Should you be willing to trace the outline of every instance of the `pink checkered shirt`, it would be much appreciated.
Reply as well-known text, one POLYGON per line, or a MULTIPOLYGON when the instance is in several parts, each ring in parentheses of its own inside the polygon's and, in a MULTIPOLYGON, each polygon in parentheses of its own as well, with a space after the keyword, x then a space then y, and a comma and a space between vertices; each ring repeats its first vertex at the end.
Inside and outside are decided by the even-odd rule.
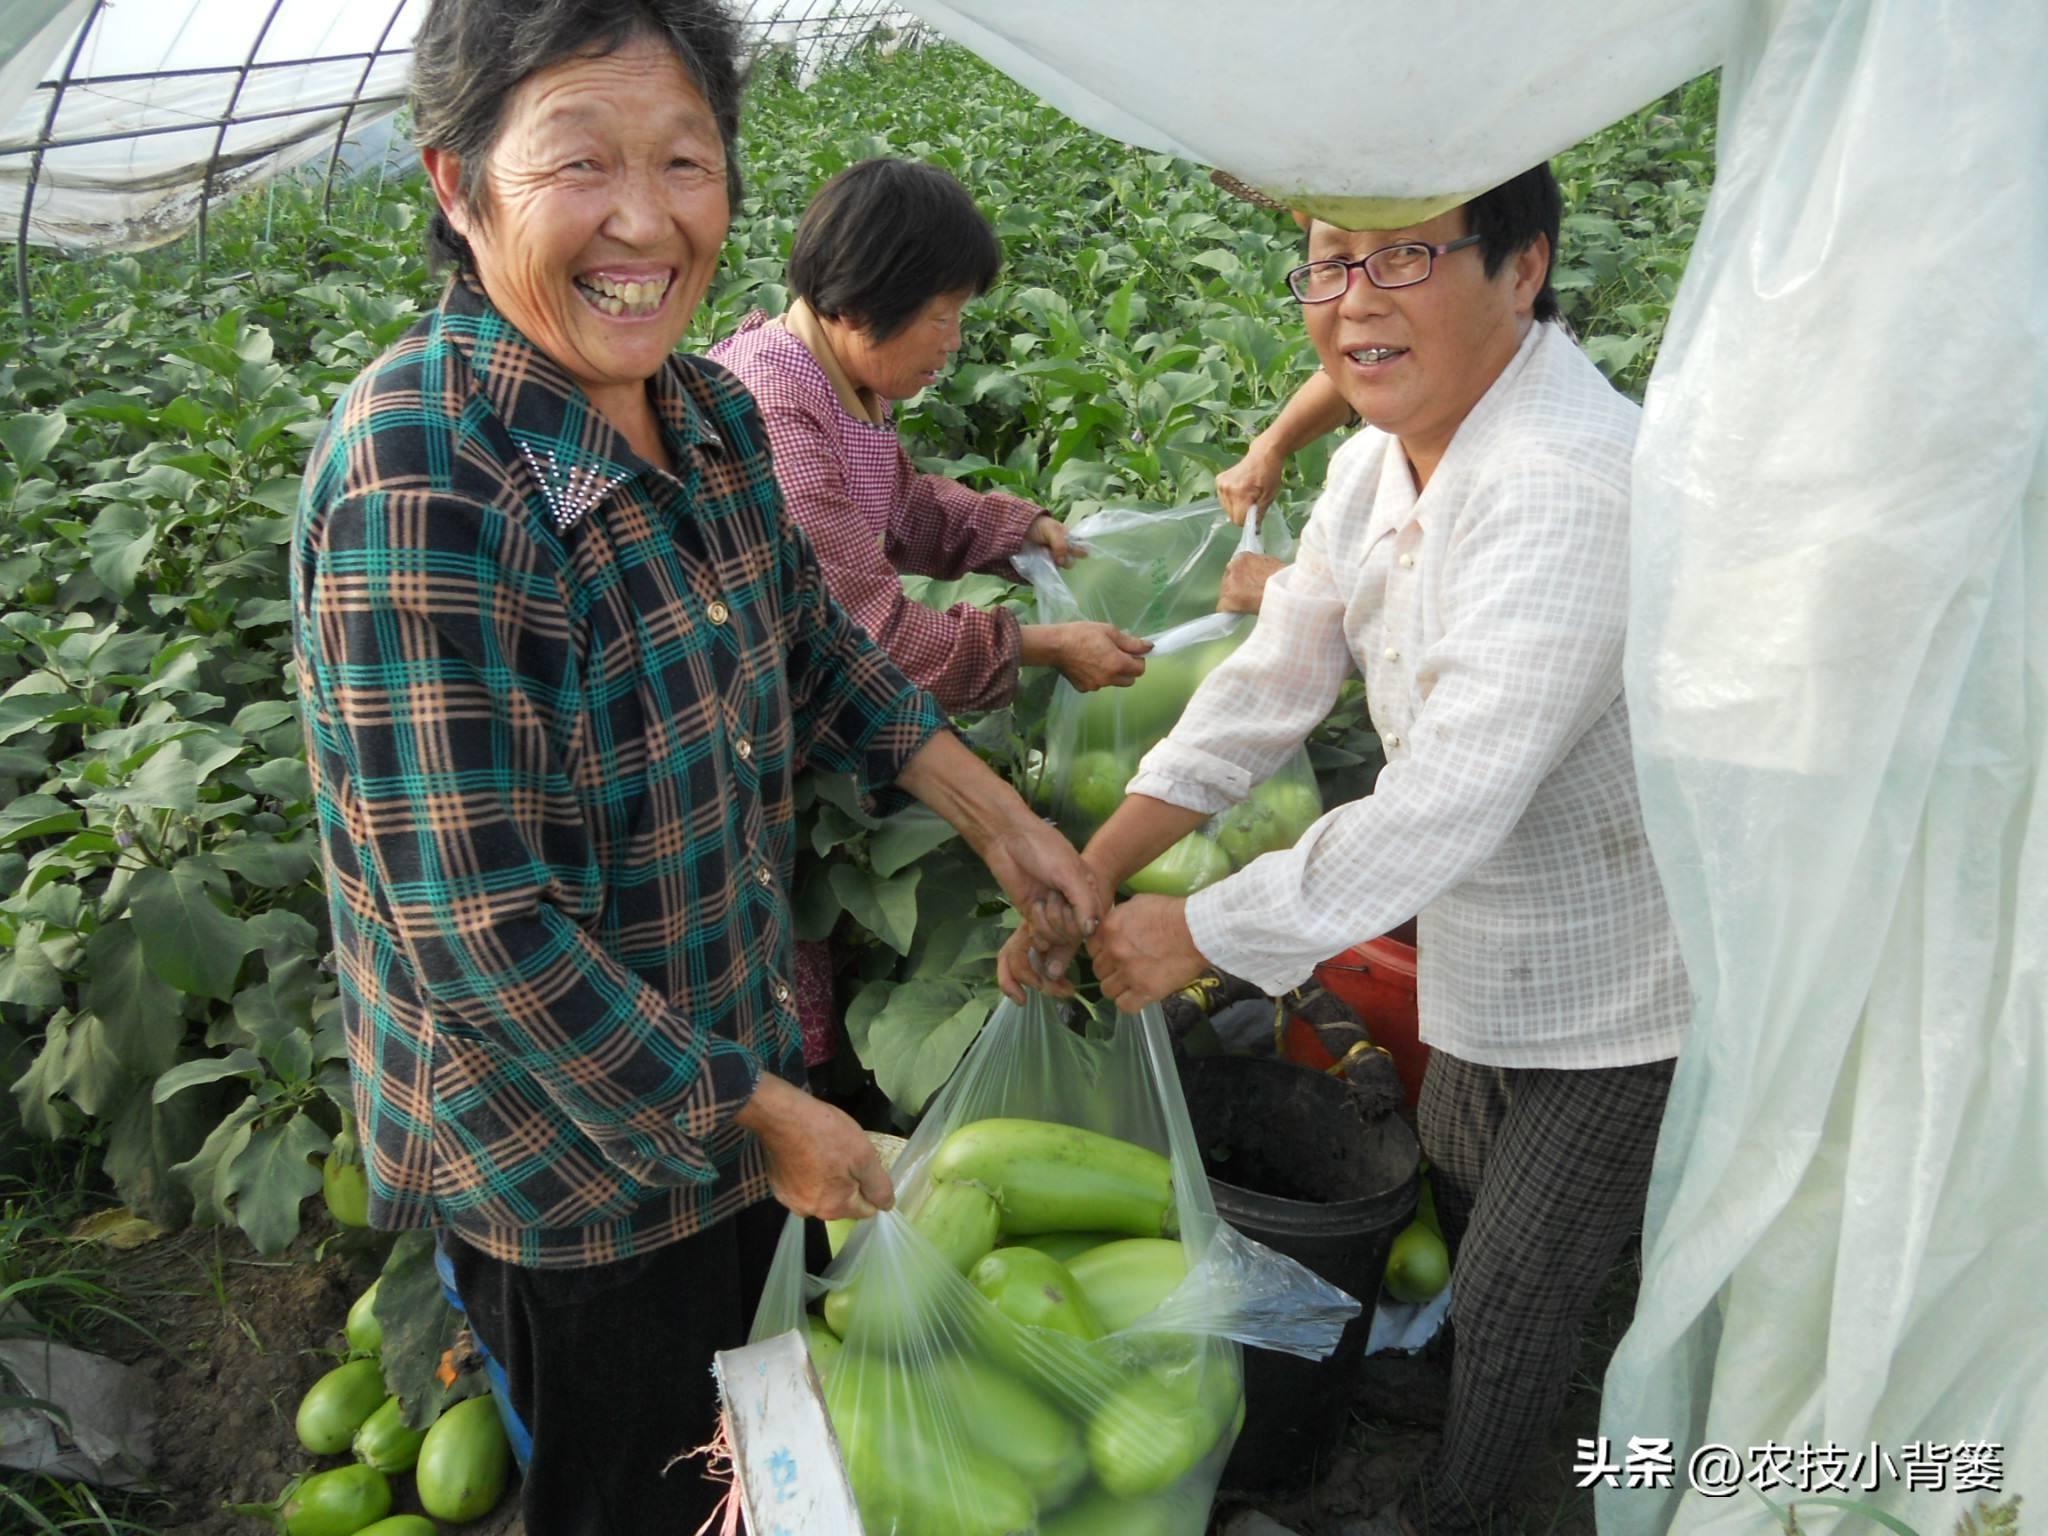
POLYGON ((1041 507, 1006 493, 977 493, 948 479, 916 471, 892 427, 860 420, 845 409, 824 370, 798 337, 757 310, 707 355, 739 376, 758 401, 788 512, 814 544, 831 596, 878 641, 903 672, 953 714, 1007 703, 1018 686, 1020 628, 1013 614, 960 603, 940 613, 905 596, 898 573, 953 579, 978 569, 1003 573, 1041 507))

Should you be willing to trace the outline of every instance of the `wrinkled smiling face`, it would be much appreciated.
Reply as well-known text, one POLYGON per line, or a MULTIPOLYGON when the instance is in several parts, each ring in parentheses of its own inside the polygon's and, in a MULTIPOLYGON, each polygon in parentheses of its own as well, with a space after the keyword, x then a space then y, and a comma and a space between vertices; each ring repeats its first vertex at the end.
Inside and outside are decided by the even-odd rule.
MULTIPOLYGON (((1328 302, 1302 306, 1308 331, 1323 366, 1350 405, 1368 423, 1400 438, 1418 464, 1433 466, 1461 422, 1512 359, 1529 324, 1548 260, 1548 243, 1539 237, 1525 253, 1505 261, 1494 277, 1486 277, 1481 247, 1467 247, 1435 258, 1430 277, 1417 285, 1381 290, 1356 270, 1344 295, 1328 302)), ((1306 260, 1359 260, 1384 247, 1410 241, 1441 246, 1466 234, 1466 212, 1461 206, 1420 225, 1394 230, 1346 231, 1318 220, 1310 225, 1306 260)))
POLYGON ((444 210, 472 247, 480 280, 493 302, 522 333, 575 379, 600 407, 639 392, 675 349, 715 272, 729 224, 726 160, 715 118, 680 62, 664 44, 643 37, 610 54, 570 58, 524 80, 506 107, 500 134, 487 162, 477 211, 452 200, 452 157, 432 152, 429 163, 444 210))

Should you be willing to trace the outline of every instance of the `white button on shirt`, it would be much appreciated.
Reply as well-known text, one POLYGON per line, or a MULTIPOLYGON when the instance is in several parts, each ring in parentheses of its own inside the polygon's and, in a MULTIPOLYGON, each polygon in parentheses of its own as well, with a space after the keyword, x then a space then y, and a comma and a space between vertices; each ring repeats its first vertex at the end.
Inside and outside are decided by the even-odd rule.
POLYGON ((1275 771, 1327 711, 1354 665, 1365 675, 1370 714, 1389 756, 1372 795, 1330 811, 1290 850, 1269 854, 1188 900, 1187 916, 1196 945, 1211 962, 1278 994, 1306 979, 1316 964, 1419 913, 1419 1008, 1422 1038, 1469 1061, 1508 1067, 1584 1068, 1641 1064, 1677 1053, 1691 1008, 1683 967, 1641 822, 1620 673, 1627 597, 1629 468, 1638 414, 1558 327, 1538 325, 1469 416, 1419 497, 1405 455, 1386 434, 1364 429, 1338 452, 1294 563, 1268 582, 1254 634, 1200 689, 1172 734, 1146 757, 1129 791, 1216 813, 1275 771))

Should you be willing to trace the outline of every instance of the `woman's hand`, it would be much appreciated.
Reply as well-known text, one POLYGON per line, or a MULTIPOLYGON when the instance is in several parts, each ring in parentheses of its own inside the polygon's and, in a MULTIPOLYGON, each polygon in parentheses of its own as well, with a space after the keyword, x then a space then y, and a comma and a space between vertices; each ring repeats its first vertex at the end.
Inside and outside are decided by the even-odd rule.
POLYGON ((1043 951, 1071 953, 1095 931, 1099 919, 1110 910, 1113 894, 1055 827, 1027 812, 980 850, 985 863, 1026 921, 1021 929, 1043 951))
POLYGON ((830 1219, 870 1217, 894 1204, 893 1183, 868 1137, 848 1115, 773 1075, 763 1074, 752 1097, 734 1119, 760 1139, 767 1155, 771 1190, 777 1201, 796 1214, 830 1219))
POLYGON ((1026 925, 1015 930, 997 955, 997 978, 1000 989, 1013 1002, 1023 1004, 1026 990, 1039 991, 1056 998, 1070 998, 1076 995, 1071 978, 1072 960, 1079 950, 1077 945, 1049 945, 1026 925))
POLYGON ((1218 612, 1257 613, 1260 608, 1265 584, 1273 574, 1284 567, 1286 562, 1274 557, 1253 553, 1241 553, 1234 556, 1227 567, 1221 584, 1217 606, 1218 612))
POLYGON ((957 827, 1037 934, 1048 944, 1076 944, 1090 934, 1109 906, 1108 890, 1059 831, 1036 815, 1013 788, 984 763, 951 731, 940 731, 913 755, 899 773, 897 783, 957 827))
POLYGON ((1257 439, 1237 464, 1217 474, 1214 484, 1216 494, 1231 522, 1241 526, 1250 512, 1270 506, 1277 494, 1284 474, 1285 457, 1263 447, 1257 439))
POLYGON ((1103 622, 1081 621, 1051 627, 1058 631, 1052 664, 1082 693, 1110 686, 1127 686, 1144 672, 1144 656, 1152 647, 1151 643, 1103 622))
POLYGON ((1183 987, 1210 967, 1192 940, 1185 914, 1186 899, 1153 895, 1137 895, 1116 906, 1097 929, 1087 946, 1103 991, 1123 1013, 1134 1013, 1183 987))
POLYGON ((1040 513, 1028 527, 1025 537, 1027 543, 1036 543, 1044 547, 1054 562, 1061 567, 1069 567, 1075 557, 1085 555, 1086 550, 1077 545, 1070 545, 1066 528, 1060 521, 1046 513, 1040 513))

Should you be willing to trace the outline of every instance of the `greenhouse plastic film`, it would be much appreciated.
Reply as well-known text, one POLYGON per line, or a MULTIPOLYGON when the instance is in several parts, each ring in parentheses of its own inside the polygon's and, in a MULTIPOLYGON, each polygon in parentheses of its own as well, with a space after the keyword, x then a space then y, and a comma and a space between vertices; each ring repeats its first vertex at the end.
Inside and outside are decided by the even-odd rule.
MULTIPOLYGON (((1204 677, 1237 649, 1253 630, 1253 616, 1215 612, 1225 569, 1237 553, 1291 554, 1292 540, 1283 521, 1269 513, 1235 528, 1214 500, 1167 510, 1120 508, 1093 513, 1070 528, 1070 536, 1089 552, 1064 570, 1036 550, 1014 560, 1035 591, 1041 623, 1086 619, 1112 623, 1151 642, 1144 674, 1130 685, 1083 693, 1063 679, 1055 686, 1034 796, 1079 845, 1113 813, 1146 752, 1167 735, 1204 677)), ((1302 748, 1238 804, 1182 839, 1128 882, 1134 892, 1189 895, 1265 853, 1291 847, 1323 811, 1312 767, 1302 748)))
POLYGON ((1086 1037, 1058 1022, 1056 1005, 1037 997, 1022 1007, 1004 1003, 896 1162, 898 1207, 864 1223, 821 1279, 804 1275, 801 1224, 792 1218, 755 1322, 754 1337, 804 1329, 869 1536, 992 1536, 1037 1531, 1050 1536, 1200 1536, 1243 1415, 1240 1343, 1320 1357, 1332 1349, 1359 1303, 1288 1258, 1239 1235, 1217 1219, 1157 1010, 1121 1020, 1107 1037, 1086 1037), (1044 1162, 1034 1146, 1081 1146, 1092 1159, 1044 1162))
POLYGON ((1452 7, 1373 0, 1299 0, 1282 11, 1215 0, 1031 0, 913 0, 909 8, 1089 128, 1146 148, 1167 151, 1228 171, 1275 196, 1352 228, 1390 229, 1417 222, 1513 176, 1720 62, 1732 20, 1752 8, 1731 0, 1549 0, 1464 0, 1452 7))
MULTIPOLYGON (((1603 1532, 1756 1530, 1756 1500, 1686 1490, 1691 1459, 1731 1451, 1753 1470, 1770 1444, 1864 1461, 1853 1495, 1935 1536, 1991 1491, 2027 1496, 2026 1524, 2048 1493, 2048 1331, 2041 1326, 2040 1275, 2048 1265, 2048 799, 2039 792, 2048 706, 2048 213, 2048 8, 2035 1, 1973 5, 1791 0, 1755 11, 1725 74, 1717 182, 1649 392, 1637 460, 1628 695, 1651 834, 1698 1000, 1694 1034, 1675 1078, 1647 1214, 1645 1273, 1636 1319, 1607 1376, 1601 1429, 1618 1452, 1633 1438, 1670 1439, 1679 1475, 1670 1491, 1602 1489, 1603 1532)), ((1844 1517, 1801 1504, 1801 1525, 1844 1517)))

